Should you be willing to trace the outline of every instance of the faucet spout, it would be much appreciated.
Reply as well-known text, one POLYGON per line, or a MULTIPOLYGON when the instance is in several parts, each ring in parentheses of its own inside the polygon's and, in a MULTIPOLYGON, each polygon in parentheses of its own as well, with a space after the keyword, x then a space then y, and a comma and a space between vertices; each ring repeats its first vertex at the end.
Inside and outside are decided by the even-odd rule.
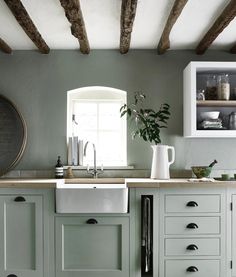
POLYGON ((86 156, 87 150, 87 148, 88 144, 92 144, 93 148, 93 153, 94 165, 93 169, 90 170, 89 168, 89 164, 87 167, 87 171, 88 173, 93 175, 94 178, 97 178, 99 174, 100 174, 104 171, 103 170, 102 168, 99 173, 99 170, 97 169, 96 160, 96 148, 95 144, 88 141, 85 143, 84 150, 84 156, 86 156))

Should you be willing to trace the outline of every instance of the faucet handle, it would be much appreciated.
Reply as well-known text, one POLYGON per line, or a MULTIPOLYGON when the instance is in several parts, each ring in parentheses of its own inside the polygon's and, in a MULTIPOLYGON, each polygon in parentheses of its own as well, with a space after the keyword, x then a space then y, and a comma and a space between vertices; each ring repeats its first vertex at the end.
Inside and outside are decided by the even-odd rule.
POLYGON ((104 170, 103 165, 102 163, 99 170, 98 169, 96 173, 97 175, 97 176, 103 173, 104 170))

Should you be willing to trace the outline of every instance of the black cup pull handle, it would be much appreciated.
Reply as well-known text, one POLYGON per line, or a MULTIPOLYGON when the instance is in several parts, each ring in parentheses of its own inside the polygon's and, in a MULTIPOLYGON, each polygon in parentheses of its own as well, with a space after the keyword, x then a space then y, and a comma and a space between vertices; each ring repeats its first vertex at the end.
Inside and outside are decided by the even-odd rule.
POLYGON ((191 244, 187 246, 186 249, 189 250, 193 251, 198 250, 198 248, 195 244, 191 244))
POLYGON ((26 201, 24 197, 22 196, 18 196, 13 200, 16 202, 25 202, 26 201))
POLYGON ((7 275, 7 277, 16 277, 18 276, 14 274, 11 274, 7 275))
POLYGON ((198 229, 199 228, 197 224, 195 223, 189 223, 186 227, 186 228, 191 229, 198 229))
POLYGON ((85 222, 88 224, 98 224, 98 221, 96 219, 92 218, 90 219, 89 219, 85 222))
POLYGON ((198 268, 194 266, 191 266, 187 268, 186 271, 189 272, 197 272, 198 270, 198 268))
POLYGON ((198 203, 194 201, 190 201, 185 205, 188 207, 197 207, 198 205, 198 203))

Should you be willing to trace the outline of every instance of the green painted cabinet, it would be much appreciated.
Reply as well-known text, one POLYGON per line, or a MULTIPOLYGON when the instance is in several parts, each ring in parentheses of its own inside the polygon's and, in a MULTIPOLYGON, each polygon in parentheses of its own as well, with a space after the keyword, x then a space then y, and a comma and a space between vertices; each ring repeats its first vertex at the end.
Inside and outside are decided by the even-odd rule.
POLYGON ((44 273, 43 272, 43 200, 42 195, 25 195, 12 194, 8 195, 0 195, 0 276, 4 277, 13 274, 19 277, 42 277, 44 273))
POLYGON ((129 277, 129 216, 92 216, 58 216, 55 221, 56 251, 56 277, 129 277))

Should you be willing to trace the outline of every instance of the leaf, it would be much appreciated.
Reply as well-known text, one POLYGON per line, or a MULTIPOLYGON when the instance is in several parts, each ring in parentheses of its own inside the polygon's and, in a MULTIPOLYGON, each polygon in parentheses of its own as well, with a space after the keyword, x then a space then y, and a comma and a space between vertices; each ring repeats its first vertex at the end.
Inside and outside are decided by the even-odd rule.
POLYGON ((122 106, 121 105, 120 112, 128 106, 125 104, 122 106))
POLYGON ((126 110, 122 112, 120 116, 121 117, 123 117, 127 112, 127 110, 126 110))
POLYGON ((132 138, 138 136, 145 141, 153 142, 156 144, 161 142, 160 133, 162 128, 167 128, 167 122, 169 119, 171 114, 169 110, 170 108, 169 104, 165 103, 160 106, 159 110, 155 111, 154 109, 148 108, 144 108, 144 101, 146 98, 145 94, 138 92, 134 92, 134 102, 129 105, 124 104, 120 109, 121 117, 127 114, 127 119, 130 118, 132 124, 135 124, 136 130, 132 134, 132 138))

